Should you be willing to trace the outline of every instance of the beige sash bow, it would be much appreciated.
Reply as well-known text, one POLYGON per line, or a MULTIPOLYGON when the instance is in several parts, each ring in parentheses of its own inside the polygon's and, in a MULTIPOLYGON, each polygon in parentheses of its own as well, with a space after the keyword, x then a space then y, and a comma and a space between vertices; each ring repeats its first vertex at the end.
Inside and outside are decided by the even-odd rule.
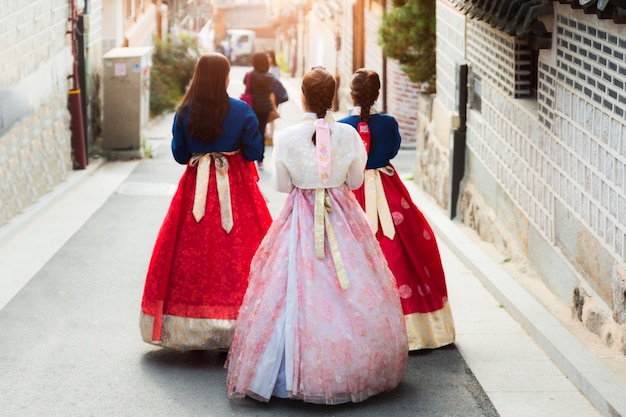
POLYGON ((350 284, 341 255, 337 239, 333 228, 329 218, 329 214, 332 210, 331 202, 326 189, 322 188, 317 188, 315 192, 314 221, 314 228, 315 248, 316 258, 320 259, 324 259, 324 247, 325 231, 328 238, 332 257, 339 282, 342 289, 346 290, 350 288, 350 284))
POLYGON ((365 209, 367 218, 373 233, 377 233, 379 220, 384 235, 390 239, 395 238, 395 229, 392 216, 389 207, 380 176, 381 172, 389 176, 393 176, 394 170, 390 165, 386 167, 375 169, 369 169, 365 171, 364 189, 365 193, 365 209))
POLYGON ((232 152, 222 152, 199 154, 194 154, 190 162, 190 166, 197 166, 197 174, 193 208, 192 212, 196 221, 199 222, 204 216, 205 212, 211 162, 213 159, 216 169, 216 180, 222 227, 228 234, 233 226, 233 220, 228 171, 229 164, 225 155, 233 155, 240 151, 234 151, 232 152))

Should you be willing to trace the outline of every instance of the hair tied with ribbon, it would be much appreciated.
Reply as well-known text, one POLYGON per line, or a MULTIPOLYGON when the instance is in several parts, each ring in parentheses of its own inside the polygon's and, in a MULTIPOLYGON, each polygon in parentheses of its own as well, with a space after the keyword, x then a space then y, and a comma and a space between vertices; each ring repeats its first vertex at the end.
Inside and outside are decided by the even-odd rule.
POLYGON ((323 184, 326 184, 330 177, 331 161, 330 130, 328 124, 325 119, 322 118, 315 120, 314 125, 316 129, 316 153, 318 165, 318 171, 320 179, 323 184))

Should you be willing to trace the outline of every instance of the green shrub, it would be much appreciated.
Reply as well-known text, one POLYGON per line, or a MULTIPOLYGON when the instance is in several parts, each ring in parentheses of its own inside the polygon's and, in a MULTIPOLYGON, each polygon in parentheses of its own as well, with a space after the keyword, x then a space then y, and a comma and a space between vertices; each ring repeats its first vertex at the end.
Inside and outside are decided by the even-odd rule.
POLYGON ((159 115, 166 112, 175 110, 186 90, 187 86, 193 75, 199 54, 197 47, 193 39, 184 35, 175 39, 170 34, 165 42, 155 39, 155 48, 152 58, 152 66, 150 76, 150 113, 152 117, 159 115))
POLYGON ((384 52, 388 57, 398 60, 401 68, 412 82, 419 83, 428 83, 430 92, 434 92, 436 69, 436 61, 435 0, 393 0, 393 8, 384 15, 379 31, 379 42, 384 52))

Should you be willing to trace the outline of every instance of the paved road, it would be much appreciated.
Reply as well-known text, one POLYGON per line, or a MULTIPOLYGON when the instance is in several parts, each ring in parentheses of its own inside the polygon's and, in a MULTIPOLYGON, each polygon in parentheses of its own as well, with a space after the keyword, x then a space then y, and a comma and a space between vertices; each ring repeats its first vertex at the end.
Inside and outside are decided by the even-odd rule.
MULTIPOLYGON (((494 408, 456 348, 452 347, 411 354, 403 381, 394 391, 376 396, 362 403, 333 406, 312 405, 296 401, 274 399, 267 404, 248 399, 234 401, 226 398, 224 354, 207 352, 178 352, 160 349, 141 342, 138 326, 138 316, 145 273, 156 234, 183 168, 172 161, 169 151, 169 138, 166 130, 157 131, 150 139, 156 155, 139 163, 121 185, 13 298, 0 311, 0 416, 50 416, 282 416, 305 415, 350 416, 498 416, 494 408)), ((261 185, 275 214, 285 197, 270 190, 267 183, 269 172, 262 172, 261 185)), ((278 125, 295 122, 302 114, 292 100, 282 107, 283 116, 278 125)), ((397 163, 400 173, 411 166, 411 151, 403 151, 397 163)), ((243 78, 243 68, 234 67, 233 72, 233 90, 237 88, 236 80, 243 78)))

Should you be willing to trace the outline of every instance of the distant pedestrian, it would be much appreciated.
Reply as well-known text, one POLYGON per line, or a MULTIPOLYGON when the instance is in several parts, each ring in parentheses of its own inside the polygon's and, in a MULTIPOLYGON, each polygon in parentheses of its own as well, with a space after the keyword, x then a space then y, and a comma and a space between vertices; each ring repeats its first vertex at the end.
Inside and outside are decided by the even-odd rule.
POLYGON ((187 165, 157 237, 147 274, 142 302, 140 325, 142 337, 148 343, 181 350, 218 350, 230 347, 237 316, 247 285, 251 259, 271 223, 271 217, 257 183, 253 161, 262 158, 262 140, 255 115, 248 105, 227 95, 230 67, 227 57, 217 53, 209 53, 200 57, 191 83, 175 115, 172 130, 172 153, 177 162, 187 165))
MULTIPOLYGON (((276 80, 272 74, 268 72, 269 68, 269 60, 265 52, 259 52, 254 54, 252 60, 253 70, 245 74, 243 82, 249 84, 249 93, 253 95, 252 107, 258 119, 259 133, 264 138, 269 113, 273 108, 271 97, 273 84, 276 80)), ((259 169, 263 169, 265 145, 264 140, 262 144, 263 150, 262 155, 258 163, 259 169)))
POLYGON ((227 361, 228 372, 227 381, 229 398, 249 397, 267 402, 273 396, 326 404, 362 401, 373 395, 396 388, 402 378, 408 356, 405 328, 399 297, 393 276, 358 204, 350 190, 361 186, 367 157, 359 136, 352 127, 336 123, 330 114, 335 85, 335 78, 324 69, 316 68, 306 73, 302 82, 304 117, 301 123, 285 129, 280 133, 274 146, 272 182, 277 190, 290 193, 278 217, 273 223, 252 261, 249 287, 239 314, 234 339, 227 361))
MULTIPOLYGON (((272 89, 272 100, 275 111, 279 114, 278 109, 279 105, 288 100, 286 91, 280 82, 274 82, 272 89)), ((269 68, 268 72, 273 75, 276 80, 280 80, 280 69, 277 64, 274 50, 271 50, 267 53, 269 61, 269 68)), ((273 144, 273 139, 275 128, 275 120, 268 120, 265 132, 265 146, 273 144)))
POLYGON ((214 45, 214 51, 221 54, 226 56, 226 51, 222 43, 224 41, 220 40, 217 40, 214 45))
POLYGON ((267 54, 269 61, 269 67, 268 72, 273 75, 275 79, 280 79, 280 72, 281 72, 276 61, 276 57, 275 52, 274 50, 269 50, 267 54))
POLYGON ((380 80, 376 72, 365 69, 358 69, 351 80, 351 97, 356 106, 351 115, 338 121, 354 126, 362 135, 368 154, 364 185, 354 191, 357 199, 365 211, 396 280, 404 312, 410 350, 441 347, 455 342, 455 329, 448 298, 445 277, 435 236, 428 222, 413 202, 408 191, 390 161, 395 157, 400 147, 401 141, 397 121, 390 115, 377 113, 373 106, 379 96, 380 80))

